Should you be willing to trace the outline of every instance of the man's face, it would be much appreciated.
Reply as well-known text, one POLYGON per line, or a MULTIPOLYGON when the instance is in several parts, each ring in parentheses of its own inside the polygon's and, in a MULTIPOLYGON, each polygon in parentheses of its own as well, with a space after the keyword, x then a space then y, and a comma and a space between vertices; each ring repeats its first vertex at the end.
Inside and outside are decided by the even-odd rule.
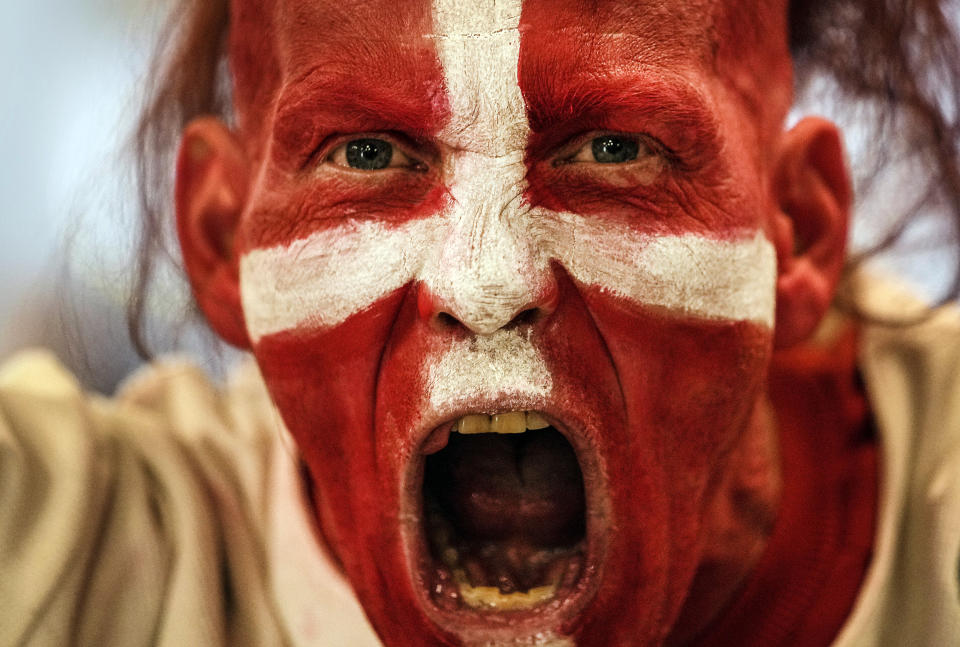
POLYGON ((771 347, 777 260, 769 240, 764 141, 751 121, 750 104, 718 68, 715 2, 395 1, 280 2, 273 13, 278 86, 263 114, 265 148, 238 235, 243 308, 253 348, 273 396, 309 467, 322 533, 386 643, 399 645, 472 644, 656 645, 679 613, 708 541, 705 515, 728 460, 755 409, 771 347))

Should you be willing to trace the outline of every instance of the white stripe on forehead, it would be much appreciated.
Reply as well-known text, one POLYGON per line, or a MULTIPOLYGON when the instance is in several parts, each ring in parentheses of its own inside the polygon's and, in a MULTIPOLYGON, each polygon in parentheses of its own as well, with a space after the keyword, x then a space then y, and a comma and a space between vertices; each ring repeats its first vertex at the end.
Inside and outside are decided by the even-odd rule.
POLYGON ((519 24, 521 11, 521 0, 500 0, 492 2, 469 2, 462 0, 433 0, 433 29, 437 52, 443 71, 452 118, 440 134, 440 139, 453 148, 482 154, 489 157, 500 157, 522 151, 527 139, 527 126, 523 99, 517 78, 520 46, 519 24))

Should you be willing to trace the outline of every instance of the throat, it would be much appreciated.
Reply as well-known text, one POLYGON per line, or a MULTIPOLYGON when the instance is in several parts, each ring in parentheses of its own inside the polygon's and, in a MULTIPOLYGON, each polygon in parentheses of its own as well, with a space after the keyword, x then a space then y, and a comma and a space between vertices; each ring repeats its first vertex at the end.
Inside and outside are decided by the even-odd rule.
POLYGON ((424 511, 428 544, 436 569, 438 584, 431 589, 435 593, 446 589, 446 600, 434 600, 448 607, 454 597, 469 607, 508 610, 528 608, 554 598, 560 591, 573 589, 579 579, 584 560, 586 508, 582 475, 573 449, 560 433, 549 427, 516 435, 482 434, 467 436, 452 433, 448 446, 427 459, 424 480, 424 511))

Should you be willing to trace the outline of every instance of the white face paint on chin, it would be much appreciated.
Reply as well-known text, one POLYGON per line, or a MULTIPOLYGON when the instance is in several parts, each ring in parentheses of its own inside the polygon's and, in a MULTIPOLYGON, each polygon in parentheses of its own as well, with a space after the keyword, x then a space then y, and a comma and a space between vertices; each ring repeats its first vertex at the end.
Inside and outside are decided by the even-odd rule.
POLYGON ((519 643, 515 641, 505 642, 482 642, 470 643, 465 647, 575 647, 575 643, 571 639, 564 637, 559 637, 552 633, 548 633, 540 636, 534 637, 531 642, 519 643))

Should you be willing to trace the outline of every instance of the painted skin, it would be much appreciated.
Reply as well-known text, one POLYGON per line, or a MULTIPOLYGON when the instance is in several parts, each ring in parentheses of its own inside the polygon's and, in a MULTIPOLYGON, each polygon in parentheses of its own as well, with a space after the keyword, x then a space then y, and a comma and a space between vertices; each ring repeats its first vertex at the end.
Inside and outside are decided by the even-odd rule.
POLYGON ((657 645, 695 635, 722 607, 761 553, 769 527, 744 524, 723 496, 745 461, 757 477, 750 504, 774 517, 779 494, 775 433, 763 397, 765 371, 786 304, 802 300, 802 289, 785 290, 784 238, 770 184, 790 82, 782 3, 602 2, 586 15, 584 3, 532 0, 473 6, 455 2, 277 2, 253 7, 237 1, 232 42, 241 151, 220 192, 195 189, 210 156, 191 154, 190 141, 205 141, 204 151, 219 149, 209 121, 187 130, 178 181, 178 209, 185 259, 201 305, 224 337, 251 347, 310 473, 321 531, 387 645, 492 644, 657 645), (574 594, 523 614, 445 610, 434 604, 423 536, 421 482, 426 438, 466 414, 542 411, 576 449, 587 493, 586 567, 574 594), (211 212, 229 241, 225 273, 206 279, 192 235, 191 213, 209 222, 211 212), (614 162, 598 160, 595 143, 608 136, 637 154, 614 162), (357 146, 365 141, 371 157, 391 149, 385 169, 358 169, 357 146), (745 14, 757 23, 756 42, 730 33, 745 14), (203 294, 224 282, 230 295, 215 312, 203 294), (760 103, 750 80, 761 75, 777 80, 760 103), (720 563, 724 581, 697 574, 720 563))

